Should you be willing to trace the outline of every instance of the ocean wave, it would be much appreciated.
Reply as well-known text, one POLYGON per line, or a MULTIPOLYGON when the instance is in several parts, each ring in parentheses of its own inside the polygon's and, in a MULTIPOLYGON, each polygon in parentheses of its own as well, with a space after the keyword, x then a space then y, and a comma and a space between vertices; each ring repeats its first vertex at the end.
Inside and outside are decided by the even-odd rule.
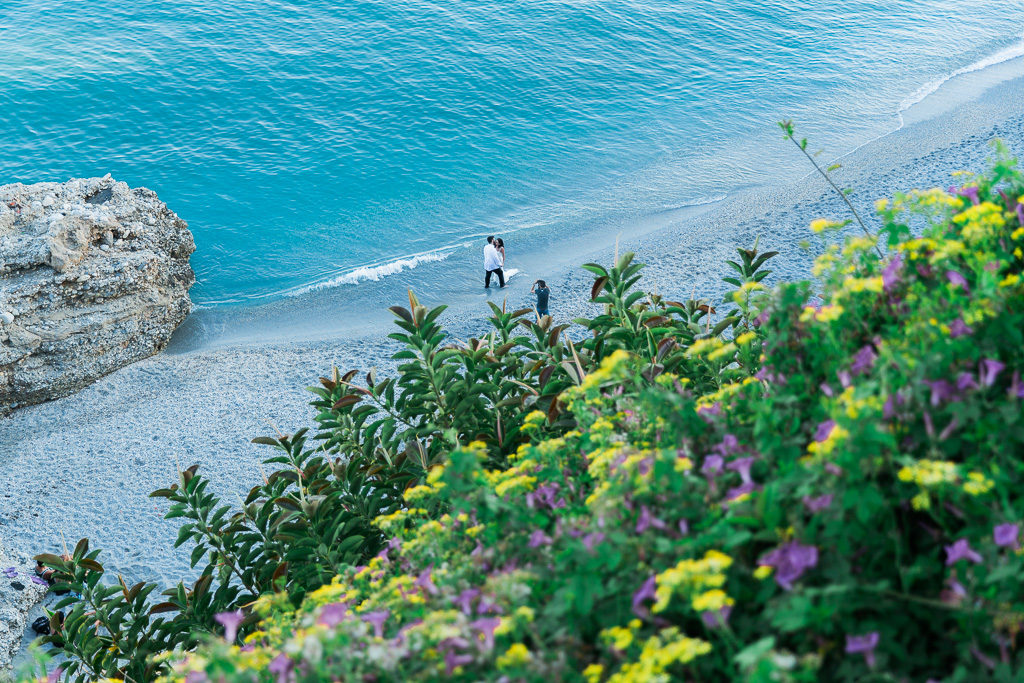
POLYGON ((903 100, 898 106, 897 113, 902 122, 902 114, 909 109, 937 91, 946 83, 956 77, 982 70, 1017 58, 1024 57, 1024 36, 1021 36, 1021 41, 952 72, 940 78, 927 83, 903 100))
POLYGON ((385 262, 363 266, 357 268, 328 279, 294 288, 281 293, 284 296, 293 297, 324 289, 328 289, 346 285, 353 285, 368 281, 378 281, 385 277, 396 274, 406 270, 412 270, 423 264, 441 262, 448 258, 455 252, 456 248, 452 248, 408 256, 385 262))

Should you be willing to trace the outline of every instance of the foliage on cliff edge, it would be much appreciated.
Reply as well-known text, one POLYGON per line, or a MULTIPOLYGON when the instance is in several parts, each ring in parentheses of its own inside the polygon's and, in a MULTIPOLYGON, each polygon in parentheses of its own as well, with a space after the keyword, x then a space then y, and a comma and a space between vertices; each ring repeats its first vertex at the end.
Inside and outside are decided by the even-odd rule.
MULTIPOLYGON (((303 466, 313 457, 335 468, 356 467, 389 502, 365 527, 375 535, 358 563, 336 562, 329 578, 303 580, 299 599, 283 569, 278 590, 263 590, 227 615, 194 652, 166 652, 148 660, 171 681, 504 680, 666 681, 671 680, 1017 680, 1024 672, 1018 635, 1024 620, 1024 569, 1020 533, 1024 510, 1024 359, 1024 178, 1000 155, 987 175, 962 177, 958 188, 905 193, 876 205, 882 228, 877 238, 844 236, 840 223, 822 220, 811 225, 828 243, 810 281, 762 286, 766 254, 740 249, 731 310, 712 330, 708 301, 675 302, 634 291, 639 268, 627 254, 610 271, 593 264, 594 298, 606 312, 585 322, 592 334, 575 344, 549 321, 494 310, 495 335, 452 348, 436 325, 440 309, 395 309, 405 349, 400 377, 358 387, 337 376, 320 388, 320 445, 296 465, 282 455, 299 508, 318 494, 303 487, 303 466)), ((273 439, 285 455, 293 453, 294 439, 273 439)))

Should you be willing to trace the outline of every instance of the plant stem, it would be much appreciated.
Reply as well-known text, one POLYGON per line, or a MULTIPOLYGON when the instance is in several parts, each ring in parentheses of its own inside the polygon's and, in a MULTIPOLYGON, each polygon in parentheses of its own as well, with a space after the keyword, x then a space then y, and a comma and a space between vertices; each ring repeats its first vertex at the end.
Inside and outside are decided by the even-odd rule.
MULTIPOLYGON (((875 237, 867 228, 856 209, 848 197, 835 183, 828 174, 815 160, 807 151, 804 145, 797 141, 794 136, 790 135, 788 137, 810 162, 816 170, 828 183, 846 204, 848 206, 856 220, 866 235, 874 240, 875 237)), ((875 248, 876 252, 881 258, 882 254, 876 243, 875 248)))

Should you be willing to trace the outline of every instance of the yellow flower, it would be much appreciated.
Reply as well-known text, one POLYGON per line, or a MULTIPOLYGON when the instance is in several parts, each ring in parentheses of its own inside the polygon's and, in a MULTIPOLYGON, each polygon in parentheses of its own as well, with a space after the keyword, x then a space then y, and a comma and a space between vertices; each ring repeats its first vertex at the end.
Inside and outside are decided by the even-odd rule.
POLYGON ((757 334, 753 332, 749 331, 737 336, 734 342, 739 346, 744 346, 757 339, 757 334))
POLYGON ((1015 286, 1020 283, 1021 279, 1020 275, 1016 274, 1008 274, 998 285, 1005 288, 1015 286))
POLYGON ((656 578, 655 601, 652 611, 656 613, 664 611, 670 603, 673 595, 678 592, 691 593, 704 592, 708 589, 719 588, 726 582, 725 572, 732 563, 732 558, 716 550, 709 550, 701 560, 683 559, 676 566, 658 574, 656 578))
POLYGON ((700 656, 712 652, 711 644, 704 641, 683 636, 676 627, 663 629, 658 635, 650 637, 645 643, 637 661, 625 663, 620 670, 608 679, 609 683, 635 683, 641 681, 650 682, 671 680, 665 673, 674 663, 685 664, 700 656))
POLYGON ((772 575, 773 571, 773 566, 767 565, 760 565, 753 573, 754 577, 759 580, 764 580, 768 578, 772 575))
POLYGON ((970 471, 967 476, 968 481, 964 483, 963 487, 964 491, 970 495, 975 496, 981 495, 990 491, 995 485, 994 481, 986 477, 983 473, 975 471, 970 471))
POLYGON ((417 485, 406 490, 404 494, 404 499, 408 502, 414 502, 426 498, 445 486, 443 482, 439 482, 435 485, 417 485))
POLYGON ((524 418, 524 422, 531 423, 535 423, 540 424, 546 420, 546 415, 542 411, 538 410, 533 410, 524 418))
POLYGON ((429 472, 427 478, 428 484, 437 484, 443 476, 445 469, 445 465, 439 464, 432 467, 429 472))
POLYGON ((627 650, 632 643, 634 638, 633 631, 628 628, 619 626, 615 626, 603 630, 600 635, 602 640, 610 645, 612 648, 621 652, 627 650))
POLYGON ((499 670, 518 667, 529 663, 533 656, 523 643, 513 643, 504 654, 498 657, 497 662, 497 666, 499 670))
POLYGON ((523 493, 532 490, 533 484, 537 481, 536 477, 524 475, 520 475, 498 483, 494 488, 495 493, 502 498, 511 493, 523 493))
POLYGON ((837 320, 841 317, 844 311, 843 307, 834 303, 833 305, 825 305, 818 309, 811 306, 805 307, 800 317, 800 322, 805 322, 813 318, 818 321, 825 322, 829 322, 837 320))
POLYGON ((1006 224, 1000 207, 992 202, 986 201, 968 208, 955 216, 953 220, 956 224, 960 225, 963 236, 969 241, 977 241, 995 235, 997 231, 1006 224))
POLYGON ((926 459, 922 459, 912 464, 904 467, 897 473, 897 477, 903 482, 913 482, 922 487, 933 487, 945 483, 951 483, 956 481, 958 475, 955 463, 948 461, 941 461, 926 459))
POLYGON ((535 611, 531 607, 525 606, 521 606, 515 610, 515 615, 520 618, 527 622, 531 622, 534 621, 535 615, 535 611))
POLYGON ((718 337, 711 337, 709 338, 699 339, 692 343, 684 355, 691 357, 705 355, 721 347, 723 343, 718 337))
POLYGON ((719 589, 715 589, 700 594, 693 597, 691 602, 693 609, 699 612, 720 610, 724 607, 734 605, 734 600, 728 596, 725 592, 719 589))
POLYGON ((587 683, 599 683, 600 680, 603 674, 604 669, 603 665, 595 663, 586 667, 582 673, 587 683))
POLYGON ((738 349, 734 343, 728 343, 713 351, 706 356, 709 362, 717 362, 720 360, 732 357, 738 349))
POLYGON ((823 218, 819 218, 811 222, 810 227, 813 232, 817 233, 821 233, 827 230, 840 228, 844 226, 845 222, 838 222, 823 218))
POLYGON ((817 442, 813 442, 808 445, 808 454, 812 456, 824 456, 829 454, 849 436, 849 432, 844 428, 838 425, 833 425, 828 435, 823 441, 817 442))

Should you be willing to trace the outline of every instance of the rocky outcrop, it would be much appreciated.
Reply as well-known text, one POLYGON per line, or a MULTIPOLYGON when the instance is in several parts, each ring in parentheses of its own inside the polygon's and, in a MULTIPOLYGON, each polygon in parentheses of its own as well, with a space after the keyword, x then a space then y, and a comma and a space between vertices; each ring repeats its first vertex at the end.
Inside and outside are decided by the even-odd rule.
POLYGON ((109 177, 72 180, 65 183, 15 184, 0 186, 0 411, 67 395, 121 367, 164 349, 174 329, 183 321, 192 306, 187 292, 196 279, 188 261, 195 244, 186 224, 148 189, 132 188, 109 177))
POLYGON ((0 543, 0 681, 5 671, 10 669, 13 658, 18 651, 27 627, 27 616, 34 605, 41 600, 47 589, 45 584, 40 585, 38 577, 34 579, 34 564, 26 555, 14 553, 0 543))

